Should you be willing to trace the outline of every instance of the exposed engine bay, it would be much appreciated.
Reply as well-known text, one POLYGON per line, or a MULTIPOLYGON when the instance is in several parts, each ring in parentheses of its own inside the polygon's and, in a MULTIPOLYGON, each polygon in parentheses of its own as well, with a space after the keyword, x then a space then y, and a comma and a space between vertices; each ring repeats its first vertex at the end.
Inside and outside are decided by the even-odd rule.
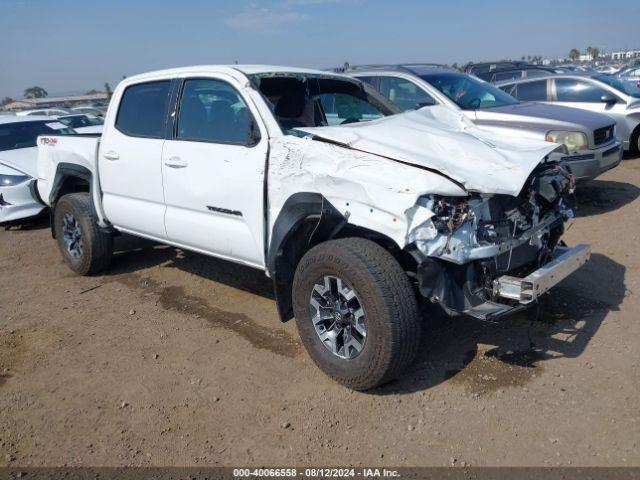
POLYGON ((521 278, 550 262, 564 229, 564 222, 574 215, 567 205, 567 197, 575 189, 575 179, 564 167, 554 163, 545 163, 534 169, 519 196, 475 194, 467 197, 444 197, 431 195, 419 198, 417 208, 423 207, 432 213, 431 217, 409 232, 410 252, 418 263, 417 278, 421 294, 431 301, 440 304, 450 314, 464 313, 481 318, 504 314, 514 306, 498 298, 495 282, 502 274, 521 278))

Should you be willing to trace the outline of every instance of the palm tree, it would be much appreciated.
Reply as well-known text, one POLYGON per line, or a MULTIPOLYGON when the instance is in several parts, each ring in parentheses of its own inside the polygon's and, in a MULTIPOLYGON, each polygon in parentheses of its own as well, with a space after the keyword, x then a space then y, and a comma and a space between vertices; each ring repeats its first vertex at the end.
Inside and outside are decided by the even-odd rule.
POLYGON ((48 96, 48 94, 46 90, 41 87, 37 86, 33 86, 26 89, 25 88, 24 94, 24 98, 44 98, 48 96))
POLYGON ((587 53, 590 55, 592 60, 596 60, 598 58, 599 54, 599 49, 594 47, 589 46, 587 49, 587 53))
POLYGON ((580 58, 580 53, 576 48, 572 48, 569 53, 569 57, 571 60, 575 62, 576 61, 580 58))

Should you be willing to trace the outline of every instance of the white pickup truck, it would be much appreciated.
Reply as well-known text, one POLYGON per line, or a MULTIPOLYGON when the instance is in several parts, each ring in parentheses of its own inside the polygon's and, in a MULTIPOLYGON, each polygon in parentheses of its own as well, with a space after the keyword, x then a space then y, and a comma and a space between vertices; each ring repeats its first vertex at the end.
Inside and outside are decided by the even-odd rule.
POLYGON ((417 298, 438 304, 450 315, 467 314, 482 320, 496 319, 535 304, 537 298, 588 260, 591 249, 585 244, 570 249, 560 244, 564 221, 572 215, 564 200, 575 181, 558 163, 561 147, 544 141, 504 138, 479 130, 460 113, 441 105, 403 113, 372 89, 354 78, 318 71, 280 67, 235 65, 193 67, 149 73, 126 79, 115 89, 101 136, 39 136, 38 192, 52 210, 52 231, 68 266, 80 275, 95 274, 110 266, 113 235, 124 232, 262 269, 273 281, 281 320, 295 318, 303 344, 317 365, 332 378, 353 389, 370 389, 395 377, 411 362, 420 347, 422 319, 417 298))

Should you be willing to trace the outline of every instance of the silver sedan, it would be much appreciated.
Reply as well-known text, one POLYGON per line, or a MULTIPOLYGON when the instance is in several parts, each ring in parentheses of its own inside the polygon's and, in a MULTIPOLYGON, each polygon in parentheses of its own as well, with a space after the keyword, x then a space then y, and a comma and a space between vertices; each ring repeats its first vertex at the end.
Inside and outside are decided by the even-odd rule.
POLYGON ((593 75, 576 75, 560 74, 540 78, 501 82, 495 84, 504 91, 521 100, 551 103, 606 114, 616 121, 616 134, 621 141, 625 150, 640 151, 640 88, 636 85, 610 76, 597 74, 593 75))

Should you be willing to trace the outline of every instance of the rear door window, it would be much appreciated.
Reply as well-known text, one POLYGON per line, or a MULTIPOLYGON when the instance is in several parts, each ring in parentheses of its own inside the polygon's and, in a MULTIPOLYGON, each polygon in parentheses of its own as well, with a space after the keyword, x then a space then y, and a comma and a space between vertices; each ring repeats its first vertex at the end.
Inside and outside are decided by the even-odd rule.
POLYGON ((536 81, 517 84, 513 93, 520 101, 547 101, 547 80, 539 80, 541 81, 536 81))
POLYGON ((501 72, 497 73, 493 76, 492 81, 493 82, 512 80, 516 80, 522 78, 522 71, 517 70, 519 71, 515 71, 501 72))
POLYGON ((127 87, 121 99, 115 126, 123 133, 131 136, 151 138, 163 138, 164 136, 166 114, 170 97, 171 80, 162 81, 139 84, 127 87))
POLYGON ((526 78, 531 78, 540 77, 544 76, 549 75, 549 72, 542 70, 527 70, 526 72, 525 70, 526 76, 525 74, 526 78))

